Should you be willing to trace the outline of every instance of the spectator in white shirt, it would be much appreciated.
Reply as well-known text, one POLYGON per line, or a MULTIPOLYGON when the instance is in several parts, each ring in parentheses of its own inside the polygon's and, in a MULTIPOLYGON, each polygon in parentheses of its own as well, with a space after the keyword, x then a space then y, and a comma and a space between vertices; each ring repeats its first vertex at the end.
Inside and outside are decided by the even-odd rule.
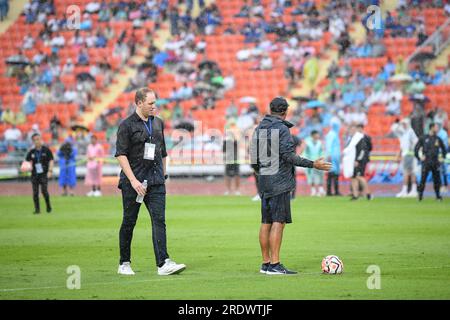
POLYGON ((22 132, 14 125, 12 125, 12 127, 5 130, 4 135, 5 142, 10 143, 15 142, 21 140, 22 136, 22 132))
POLYGON ((96 47, 95 46, 97 39, 96 35, 91 32, 90 31, 88 35, 85 39, 86 46, 89 48, 94 47, 96 47))
POLYGON ((59 32, 55 37, 54 36, 50 42, 50 45, 53 46, 60 47, 64 47, 65 43, 65 39, 59 32))
POLYGON ((74 102, 77 97, 77 93, 72 86, 66 90, 64 94, 64 98, 65 102, 70 103, 74 102))
POLYGON ((65 63, 62 70, 62 74, 72 74, 74 70, 74 65, 71 58, 68 58, 65 63))
POLYGON ((22 44, 23 49, 32 49, 34 46, 35 42, 31 34, 28 34, 24 37, 23 42, 23 46, 22 44))

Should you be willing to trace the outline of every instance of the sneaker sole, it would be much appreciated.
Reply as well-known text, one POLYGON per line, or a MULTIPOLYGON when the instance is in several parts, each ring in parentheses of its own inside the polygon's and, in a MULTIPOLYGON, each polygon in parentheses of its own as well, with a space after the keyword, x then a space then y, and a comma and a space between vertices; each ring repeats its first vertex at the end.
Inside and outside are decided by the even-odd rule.
POLYGON ((178 269, 173 271, 174 272, 162 274, 158 273, 158 275, 165 276, 178 274, 182 272, 186 269, 186 266, 184 266, 178 269))
POLYGON ((262 274, 267 274, 267 271, 260 270, 259 272, 262 274))
POLYGON ((268 275, 285 275, 289 276, 292 275, 296 275, 297 273, 288 274, 286 273, 268 272, 265 273, 268 275))

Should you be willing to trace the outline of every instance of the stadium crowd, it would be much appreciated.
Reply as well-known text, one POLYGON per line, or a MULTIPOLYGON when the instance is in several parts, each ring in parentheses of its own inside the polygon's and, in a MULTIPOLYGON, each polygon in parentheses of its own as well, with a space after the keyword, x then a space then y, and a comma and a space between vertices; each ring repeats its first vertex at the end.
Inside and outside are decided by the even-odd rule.
MULTIPOLYGON (((108 87, 113 81, 117 70, 106 55, 90 55, 96 49, 112 48, 111 54, 119 59, 119 67, 124 66, 135 53, 138 42, 136 32, 151 22, 155 32, 166 22, 169 26, 170 36, 161 48, 155 46, 150 32, 146 28, 147 54, 144 62, 137 66, 137 75, 129 81, 125 93, 144 86, 155 84, 164 76, 173 76, 173 87, 159 96, 161 115, 169 128, 193 128, 196 110, 214 110, 220 101, 227 100, 225 128, 236 127, 242 131, 252 127, 260 117, 264 107, 251 100, 244 109, 226 95, 235 88, 235 70, 224 69, 219 62, 209 59, 207 54, 208 38, 213 35, 243 35, 242 47, 235 54, 235 59, 242 62, 242 68, 250 67, 254 72, 282 68, 292 90, 300 81, 313 90, 305 97, 292 97, 297 103, 288 119, 301 129, 296 135, 304 144, 302 148, 308 153, 315 144, 310 140, 319 141, 324 154, 329 154, 326 141, 331 127, 336 126, 339 137, 345 143, 344 130, 351 125, 370 126, 370 114, 381 105, 384 114, 399 122, 406 117, 417 137, 428 133, 429 123, 438 123, 441 132, 448 129, 448 105, 438 105, 426 96, 427 87, 450 85, 450 74, 448 66, 431 73, 424 63, 416 63, 410 70, 406 62, 406 55, 394 56, 386 39, 411 39, 416 47, 424 43, 429 35, 425 18, 416 12, 436 8, 445 12, 447 18, 450 13, 450 6, 439 1, 399 1, 396 9, 385 14, 381 29, 372 31, 367 28, 362 42, 351 38, 352 25, 359 19, 365 24, 367 6, 379 1, 359 1, 356 7, 349 1, 326 1, 319 7, 312 1, 270 1, 246 0, 233 17, 236 24, 223 24, 224 18, 220 5, 199 2, 200 12, 194 16, 193 1, 185 1, 184 11, 169 1, 91 2, 87 4, 83 13, 79 32, 65 33, 67 21, 66 16, 57 14, 53 1, 42 2, 35 0, 25 6, 23 14, 27 24, 43 24, 37 38, 27 33, 16 54, 8 58, 13 67, 8 68, 8 76, 17 79, 22 99, 22 109, 14 112, 0 100, 1 122, 12 125, 3 134, 0 150, 4 153, 11 147, 22 150, 29 146, 29 136, 41 130, 50 130, 55 144, 76 124, 77 117, 64 124, 54 115, 49 129, 33 125, 29 132, 22 132, 17 126, 27 121, 27 115, 34 114, 41 103, 77 104, 77 115, 82 115, 96 99, 100 88, 108 87), (326 50, 336 47, 338 54, 328 67, 326 80, 318 82, 320 65, 326 50), (355 59, 380 59, 376 66, 368 71, 354 65, 355 59), (131 21, 131 30, 114 29, 109 22, 131 21), (76 60, 60 56, 67 49, 77 49, 76 60), (410 112, 404 110, 404 100, 412 101, 413 108, 410 112), (62 79, 72 75, 76 79, 68 85, 62 79), (30 59, 24 51, 37 51, 30 59), (106 23, 96 27, 94 21, 106 23), (184 105, 190 102, 191 107, 186 109, 184 105)), ((124 106, 118 105, 104 111, 96 120, 93 130, 106 132, 109 153, 114 152, 115 136, 120 119, 133 111, 133 103, 124 106)), ((79 155, 85 154, 89 136, 82 131, 74 134, 73 139, 79 155)), ((399 136, 388 127, 377 136, 390 138, 399 136)), ((214 146, 210 139, 201 137, 200 140, 214 146)), ((313 194, 324 194, 322 190, 313 194)))

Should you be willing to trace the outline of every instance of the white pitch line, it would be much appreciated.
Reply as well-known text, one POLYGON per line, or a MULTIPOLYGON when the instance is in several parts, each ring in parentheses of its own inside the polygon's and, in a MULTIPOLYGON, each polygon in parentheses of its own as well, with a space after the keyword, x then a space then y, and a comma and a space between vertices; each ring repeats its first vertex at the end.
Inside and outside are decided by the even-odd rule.
MULTIPOLYGON (((88 286, 93 286, 115 284, 127 284, 134 283, 155 282, 168 281, 183 280, 187 280, 199 279, 201 278, 187 278, 181 277, 177 278, 171 277, 173 278, 155 279, 139 280, 124 282, 113 281, 107 282, 88 283, 82 285, 83 287, 88 286)), ((45 287, 16 288, 0 289, 0 292, 5 292, 24 291, 33 290, 56 289, 65 289, 68 287, 62 286, 47 286, 45 287)), ((437 267, 426 266, 422 267, 415 267, 417 268, 403 267, 397 268, 394 270, 388 270, 391 272, 399 269, 403 270, 408 269, 408 270, 431 269, 446 269, 450 268, 450 266, 443 266, 437 267)), ((305 275, 322 275, 322 272, 299 272, 299 275, 288 276, 288 278, 305 275)), ((263 277, 278 279, 282 278, 282 277, 262 275, 260 276, 263 277)), ((222 277, 219 279, 228 278, 239 278, 239 276, 230 276, 226 277, 222 277)), ((344 271, 343 275, 348 274, 359 274, 356 272, 346 272, 344 271)), ((244 276, 247 277, 248 273, 244 276)), ((364 272, 360 274, 365 274, 364 272)))
MULTIPOLYGON (((173 278, 168 278, 166 279, 156 279, 138 280, 126 282, 119 282, 115 281, 105 282, 89 283, 81 285, 84 286, 93 286, 115 284, 127 284, 132 283, 153 282, 167 281, 182 280, 190 280, 186 278, 181 278, 177 279, 173 278)), ((21 288, 16 288, 0 289, 0 292, 24 291, 31 290, 55 289, 65 289, 68 287, 62 286, 49 286, 45 287, 41 287, 21 288)))

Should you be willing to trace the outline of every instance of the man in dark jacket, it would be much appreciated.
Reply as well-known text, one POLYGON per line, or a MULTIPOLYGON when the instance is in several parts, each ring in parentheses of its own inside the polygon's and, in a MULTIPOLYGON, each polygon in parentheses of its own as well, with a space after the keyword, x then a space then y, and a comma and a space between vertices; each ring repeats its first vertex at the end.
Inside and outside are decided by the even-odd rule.
POLYGON ((441 183, 440 172, 441 162, 445 158, 446 152, 444 143, 437 135, 439 128, 438 124, 431 123, 429 127, 429 134, 421 137, 415 147, 415 156, 422 164, 421 180, 418 187, 419 201, 423 200, 423 194, 425 187, 427 178, 431 170, 432 173, 434 188, 437 200, 442 201, 442 198, 440 194, 440 189, 441 183))
POLYGON ((270 275, 287 274, 295 274, 296 272, 286 269, 280 262, 279 254, 285 223, 291 223, 290 199, 291 193, 295 188, 296 181, 294 171, 294 166, 298 166, 327 171, 331 169, 331 163, 326 162, 321 158, 314 161, 302 158, 295 153, 295 144, 289 131, 293 125, 285 120, 287 113, 288 103, 284 98, 278 97, 272 100, 270 104, 271 115, 266 115, 257 127, 252 137, 251 150, 251 158, 252 166, 258 174, 258 185, 262 206, 261 210, 262 218, 259 238, 263 260, 260 272, 270 275))

